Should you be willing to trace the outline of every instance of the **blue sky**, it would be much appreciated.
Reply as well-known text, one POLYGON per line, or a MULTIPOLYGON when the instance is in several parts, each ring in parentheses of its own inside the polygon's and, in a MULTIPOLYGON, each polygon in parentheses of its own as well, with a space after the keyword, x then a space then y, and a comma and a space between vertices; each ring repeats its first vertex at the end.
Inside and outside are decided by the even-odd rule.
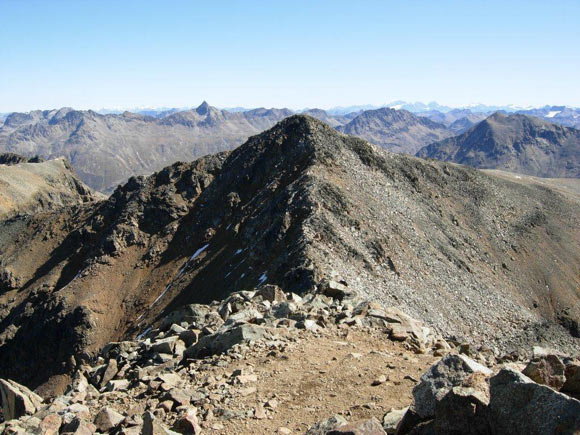
POLYGON ((446 1, 427 0, 371 1, 216 1, 0 0, 0 112, 55 108, 69 105, 78 109, 150 106, 181 107, 198 105, 203 99, 216 106, 273 107, 328 107, 359 104, 380 104, 400 99, 411 101, 432 101, 455 106, 472 103, 533 105, 558 104, 580 106, 580 1, 480 1, 476 0, 446 1))

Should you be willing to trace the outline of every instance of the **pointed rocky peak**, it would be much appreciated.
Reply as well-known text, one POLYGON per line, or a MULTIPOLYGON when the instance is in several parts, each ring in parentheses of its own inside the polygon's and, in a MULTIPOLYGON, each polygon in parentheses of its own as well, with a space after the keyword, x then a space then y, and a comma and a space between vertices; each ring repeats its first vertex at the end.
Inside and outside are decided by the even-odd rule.
POLYGON ((203 116, 208 114, 210 112, 211 108, 211 106, 204 100, 195 110, 198 114, 203 116))

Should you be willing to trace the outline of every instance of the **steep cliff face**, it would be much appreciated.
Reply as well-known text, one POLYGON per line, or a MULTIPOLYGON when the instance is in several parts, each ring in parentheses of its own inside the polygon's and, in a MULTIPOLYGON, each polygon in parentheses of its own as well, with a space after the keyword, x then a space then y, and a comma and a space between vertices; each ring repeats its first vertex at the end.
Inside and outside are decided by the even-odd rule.
POLYGON ((105 201, 69 207, 56 213, 24 216, 3 222, 0 231, 0 261, 18 284, 0 294, 0 375, 54 392, 63 385, 71 369, 110 341, 141 333, 167 313, 183 304, 221 299, 232 292, 271 283, 298 293, 308 292, 337 272, 347 280, 351 289, 390 305, 395 305, 424 320, 447 336, 462 336, 469 340, 492 343, 502 349, 545 341, 565 349, 579 344, 571 335, 578 320, 578 271, 580 267, 579 198, 528 180, 517 180, 439 162, 427 162, 413 157, 392 154, 356 138, 338 133, 328 126, 307 116, 293 116, 248 141, 236 150, 170 166, 147 178, 132 178, 105 201))

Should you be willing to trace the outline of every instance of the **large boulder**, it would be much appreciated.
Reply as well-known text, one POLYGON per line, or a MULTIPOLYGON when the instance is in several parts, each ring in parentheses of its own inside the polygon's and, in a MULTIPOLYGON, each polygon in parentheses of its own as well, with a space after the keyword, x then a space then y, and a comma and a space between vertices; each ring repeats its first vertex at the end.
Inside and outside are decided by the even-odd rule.
POLYGON ((537 383, 549 386, 557 390, 561 389, 565 382, 565 372, 566 368, 564 364, 558 356, 551 354, 537 358, 535 358, 529 362, 522 373, 537 383))
POLYGON ((413 390, 413 394, 415 402, 415 411, 422 419, 433 417, 435 414, 436 403, 440 400, 454 387, 461 386, 471 376, 475 373, 480 373, 487 376, 491 375, 492 371, 478 363, 463 355, 448 354, 430 368, 421 378, 420 382, 413 390))
POLYGON ((557 392, 546 386, 537 384, 526 376, 510 368, 505 368, 490 379, 490 416, 489 420, 493 433, 509 435, 514 434, 538 435, 555 434, 573 434, 580 433, 580 401, 557 392))
POLYGON ((488 420, 488 407, 490 398, 489 387, 486 376, 481 373, 475 373, 463 383, 467 386, 453 387, 436 405, 434 427, 437 433, 441 434, 456 435, 491 435, 491 429, 488 420))
POLYGON ((30 415, 35 413, 41 406, 43 399, 38 395, 30 390, 26 387, 11 380, 0 379, 0 391, 2 403, 4 419, 9 420, 18 418, 24 415, 30 415))
POLYGON ((240 325, 222 328, 213 334, 200 338, 198 342, 186 349, 184 353, 184 358, 198 358, 210 355, 224 353, 235 345, 246 342, 257 340, 266 336, 268 332, 267 328, 251 324, 240 325))
POLYGON ((580 363, 576 361, 567 361, 565 368, 565 377, 566 379, 561 391, 575 395, 580 395, 580 363))

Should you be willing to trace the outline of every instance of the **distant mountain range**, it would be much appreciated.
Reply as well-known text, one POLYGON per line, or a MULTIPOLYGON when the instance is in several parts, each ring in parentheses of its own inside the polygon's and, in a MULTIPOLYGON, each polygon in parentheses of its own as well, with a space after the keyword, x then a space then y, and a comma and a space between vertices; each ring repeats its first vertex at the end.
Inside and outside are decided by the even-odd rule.
POLYGON ((503 169, 512 172, 543 177, 562 178, 580 178, 580 130, 550 123, 540 118, 519 114, 506 115, 498 112, 487 118, 463 134, 437 142, 423 148, 416 155, 420 157, 454 162, 481 168, 503 169))
MULTIPOLYGON (((294 113, 291 109, 262 108, 247 110, 236 108, 228 110, 215 108, 204 102, 197 108, 185 110, 167 108, 155 109, 144 109, 139 112, 107 113, 74 110, 70 108, 9 114, 0 125, 0 152, 11 152, 28 157, 39 156, 48 160, 65 156, 83 181, 93 189, 108 193, 132 176, 149 174, 177 161, 188 161, 207 154, 233 149, 251 136, 261 132, 294 113)), ((433 103, 428 104, 396 102, 389 107, 369 110, 361 110, 369 106, 357 106, 331 111, 308 109, 301 112, 320 120, 344 133, 359 136, 391 151, 414 154, 423 147, 468 131, 492 113, 479 111, 483 106, 472 109, 453 109, 433 103), (423 112, 411 112, 428 108, 423 112)), ((580 128, 580 110, 561 106, 547 106, 542 108, 521 110, 522 114, 535 116, 549 122, 571 127, 580 128)), ((548 172, 554 172, 554 162, 548 172)))
POLYGON ((235 113, 217 109, 205 103, 193 110, 173 113, 160 117, 131 113, 101 115, 93 111, 79 111, 68 108, 57 110, 9 114, 0 130, 0 151, 11 152, 28 156, 38 155, 50 159, 63 156, 68 159, 83 181, 94 189, 109 192, 133 175, 149 174, 176 161, 189 161, 207 154, 233 149, 249 137, 270 127, 293 113, 286 109, 255 109, 247 112, 235 113))
POLYGON ((443 124, 435 122, 425 117, 417 116, 406 110, 397 110, 389 108, 380 108, 382 109, 364 111, 345 125, 336 128, 344 133, 361 137, 372 143, 379 145, 394 152, 413 154, 427 144, 452 136, 453 132, 443 124))

